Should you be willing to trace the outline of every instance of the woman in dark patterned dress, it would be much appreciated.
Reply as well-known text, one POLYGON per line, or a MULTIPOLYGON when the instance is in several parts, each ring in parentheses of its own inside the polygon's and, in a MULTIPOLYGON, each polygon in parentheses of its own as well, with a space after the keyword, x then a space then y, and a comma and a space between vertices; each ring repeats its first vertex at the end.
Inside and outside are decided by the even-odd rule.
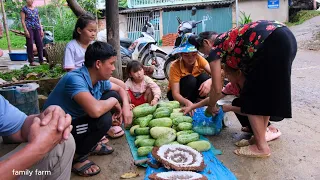
POLYGON ((20 13, 21 17, 21 21, 24 29, 27 43, 27 48, 28 60, 31 66, 35 66, 39 64, 34 62, 33 45, 33 43, 35 43, 38 51, 38 55, 40 64, 44 64, 43 57, 43 46, 42 39, 44 36, 44 32, 43 32, 40 20, 38 9, 33 6, 33 4, 34 0, 26 0, 26 4, 27 5, 22 8, 20 13))
POLYGON ((245 142, 240 149, 234 150, 235 154, 250 157, 266 157, 270 156, 270 149, 266 141, 265 134, 268 123, 271 115, 286 118, 292 118, 291 105, 291 73, 292 63, 295 57, 297 50, 297 45, 296 40, 293 34, 284 24, 274 21, 261 20, 235 28, 227 32, 206 38, 204 38, 205 32, 190 42, 201 52, 209 56, 207 58, 210 64, 212 81, 212 87, 208 104, 210 113, 216 114, 218 110, 215 105, 217 101, 221 96, 221 62, 230 68, 240 71, 245 77, 245 81, 242 86, 240 94, 241 98, 241 112, 248 115, 249 119, 254 135, 249 144, 245 142))

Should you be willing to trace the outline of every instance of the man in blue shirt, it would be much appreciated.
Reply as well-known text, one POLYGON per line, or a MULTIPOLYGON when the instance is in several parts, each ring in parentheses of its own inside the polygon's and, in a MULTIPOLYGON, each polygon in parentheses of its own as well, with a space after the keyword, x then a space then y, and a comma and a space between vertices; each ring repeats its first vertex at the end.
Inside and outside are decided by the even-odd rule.
POLYGON ((0 135, 5 143, 17 143, 26 142, 28 143, 23 143, 14 150, 3 157, 1 157, 0 168, 1 179, 17 179, 20 175, 20 179, 47 179, 54 180, 58 179, 62 180, 66 179, 70 179, 72 162, 73 157, 75 150, 75 145, 74 140, 70 132, 72 128, 71 123, 71 116, 66 114, 59 106, 50 106, 41 114, 28 116, 12 105, 2 96, 0 94, 0 135))
POLYGON ((76 142, 76 155, 72 171, 81 176, 92 176, 100 173, 100 167, 88 160, 88 155, 93 154, 100 155, 104 155, 112 153, 113 149, 105 144, 98 141, 106 134, 110 128, 113 120, 118 119, 122 124, 122 116, 126 127, 132 124, 132 113, 130 109, 128 96, 125 90, 119 86, 110 82, 108 79, 112 76, 112 73, 115 69, 114 63, 117 59, 116 52, 112 46, 104 42, 97 41, 87 47, 85 55, 85 66, 67 73, 58 83, 54 89, 50 94, 44 106, 44 109, 50 105, 58 105, 64 110, 72 116, 72 124, 74 128, 72 132, 76 142))

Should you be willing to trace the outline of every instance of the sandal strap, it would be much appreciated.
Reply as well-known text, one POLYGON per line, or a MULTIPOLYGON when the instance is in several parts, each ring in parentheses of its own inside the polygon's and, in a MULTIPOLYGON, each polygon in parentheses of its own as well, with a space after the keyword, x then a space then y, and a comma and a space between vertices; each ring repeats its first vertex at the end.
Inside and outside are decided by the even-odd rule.
POLYGON ((77 158, 73 160, 73 164, 78 163, 82 163, 88 159, 89 155, 90 154, 86 154, 88 155, 80 156, 77 158))
POLYGON ((99 151, 93 151, 92 154, 100 155, 104 155, 111 154, 114 150, 113 149, 109 150, 105 144, 101 144, 100 143, 101 147, 99 151))
POLYGON ((94 163, 95 162, 90 161, 90 162, 86 164, 79 168, 72 168, 72 171, 78 174, 79 175, 84 176, 82 175, 86 176, 90 176, 95 175, 99 173, 100 173, 101 170, 99 166, 94 163), (88 170, 90 168, 91 168, 92 165, 95 165, 99 167, 99 170, 95 172, 91 173, 87 173, 86 175, 85 171, 88 170))
POLYGON ((92 165, 96 165, 94 162, 90 161, 90 162, 77 169, 75 167, 74 169, 80 172, 85 171, 91 167, 92 165))

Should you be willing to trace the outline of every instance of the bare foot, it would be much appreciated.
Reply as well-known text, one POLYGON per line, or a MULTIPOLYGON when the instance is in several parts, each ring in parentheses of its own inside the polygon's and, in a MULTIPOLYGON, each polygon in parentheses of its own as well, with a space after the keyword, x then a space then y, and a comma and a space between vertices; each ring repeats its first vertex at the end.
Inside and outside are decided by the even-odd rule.
POLYGON ((98 144, 107 144, 109 141, 109 139, 104 136, 103 136, 98 144))
POLYGON ((259 149, 257 146, 258 145, 253 144, 251 145, 249 145, 249 149, 253 152, 259 154, 266 154, 264 155, 270 154, 271 151, 270 150, 269 146, 264 147, 259 149))
POLYGON ((255 144, 255 141, 254 136, 251 136, 250 140, 249 138, 249 143, 250 145, 255 144))
MULTIPOLYGON (((88 169, 84 171, 84 175, 86 175, 98 172, 100 169, 97 165, 91 165, 89 169, 88 167, 88 169)), ((85 165, 91 162, 92 161, 87 160, 81 163, 79 162, 74 164, 73 167, 74 168, 79 169, 85 165)))
POLYGON ((31 64, 30 62, 30 66, 39 66, 40 64, 36 62, 32 62, 31 64))

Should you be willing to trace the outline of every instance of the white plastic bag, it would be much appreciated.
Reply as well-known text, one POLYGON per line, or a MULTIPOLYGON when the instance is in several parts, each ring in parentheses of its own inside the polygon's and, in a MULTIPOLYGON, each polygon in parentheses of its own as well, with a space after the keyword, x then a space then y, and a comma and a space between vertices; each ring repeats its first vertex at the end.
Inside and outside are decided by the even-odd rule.
POLYGON ((17 91, 22 92, 28 92, 36 90, 38 87, 39 89, 39 84, 35 83, 26 83, 28 84, 24 84, 23 86, 17 86, 16 89, 17 91))

